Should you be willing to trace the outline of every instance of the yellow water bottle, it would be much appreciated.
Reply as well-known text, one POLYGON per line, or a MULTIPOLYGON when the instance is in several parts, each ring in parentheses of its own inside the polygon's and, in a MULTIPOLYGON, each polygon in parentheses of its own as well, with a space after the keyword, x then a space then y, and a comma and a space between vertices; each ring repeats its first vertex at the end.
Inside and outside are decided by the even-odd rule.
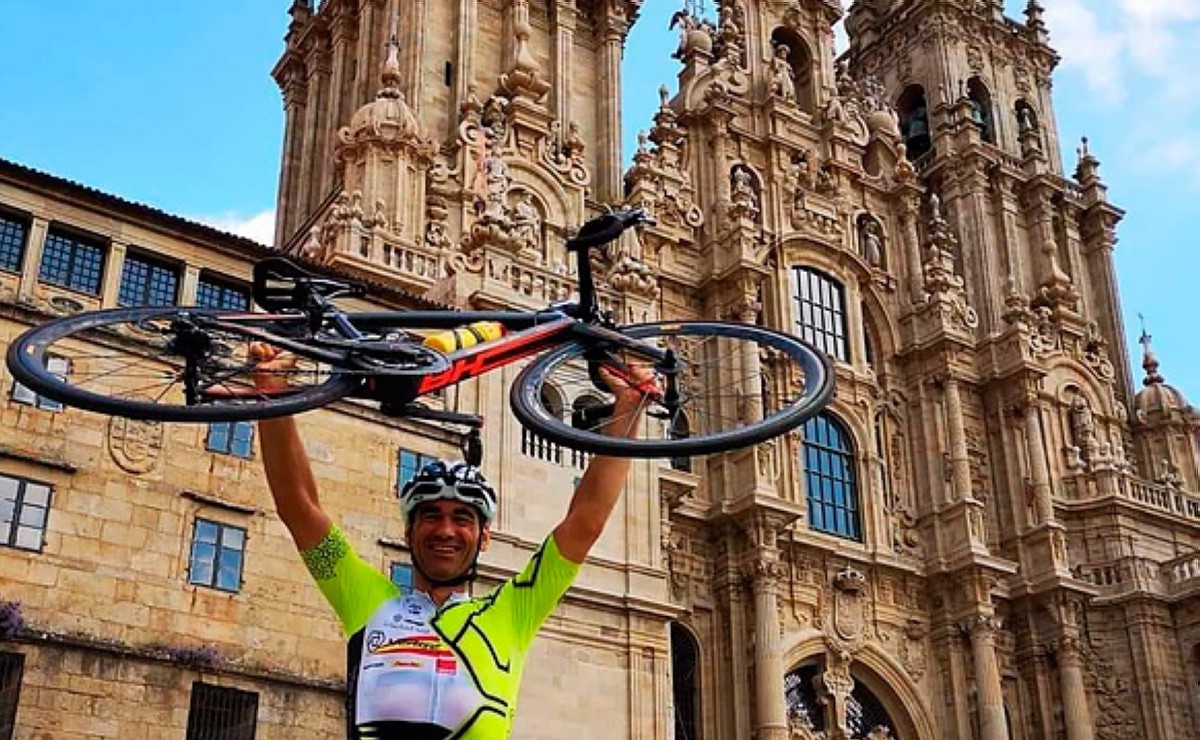
POLYGON ((501 323, 492 321, 482 321, 431 335, 424 340, 425 346, 447 353, 471 347, 477 344, 496 339, 504 335, 506 329, 501 323))

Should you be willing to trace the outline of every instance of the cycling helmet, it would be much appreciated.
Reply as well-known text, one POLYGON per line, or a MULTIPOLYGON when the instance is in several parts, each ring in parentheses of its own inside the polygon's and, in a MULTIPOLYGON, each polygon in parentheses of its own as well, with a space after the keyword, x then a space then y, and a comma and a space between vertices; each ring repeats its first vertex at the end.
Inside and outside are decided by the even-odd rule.
POLYGON ((439 500, 454 500, 472 505, 478 510, 485 526, 490 525, 494 519, 498 500, 494 490, 477 468, 461 461, 435 461, 424 466, 402 488, 400 495, 402 510, 406 521, 410 521, 419 504, 439 500))

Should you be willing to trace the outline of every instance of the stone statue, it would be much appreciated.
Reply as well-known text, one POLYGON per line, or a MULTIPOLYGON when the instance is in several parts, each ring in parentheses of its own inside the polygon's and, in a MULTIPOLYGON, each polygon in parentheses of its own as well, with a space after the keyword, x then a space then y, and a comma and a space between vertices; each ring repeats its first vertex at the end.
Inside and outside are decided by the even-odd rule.
POLYGON ((670 20, 669 30, 673 30, 678 25, 680 29, 680 41, 677 49, 672 56, 677 59, 684 59, 691 50, 692 44, 691 33, 699 28, 698 20, 685 8, 676 12, 670 20))
POLYGON ((796 91, 792 67, 788 60, 789 48, 783 44, 778 44, 774 50, 774 55, 771 61, 772 83, 772 93, 788 102, 796 101, 796 91))
POLYGON ((503 219, 505 212, 505 197, 508 191, 510 181, 507 165, 501 156, 493 151, 489 153, 484 161, 484 174, 486 193, 484 200, 484 215, 498 220, 503 219))
POLYGON ((757 195, 754 186, 753 177, 747 168, 740 166, 734 169, 731 174, 732 189, 731 200, 735 207, 751 218, 756 218, 759 211, 757 195))
POLYGON ((882 231, 880 225, 873 217, 868 216, 863 219, 860 234, 860 247, 863 258, 873 267, 882 267, 883 255, 883 246, 882 231))
POLYGON ((512 229, 513 236, 522 243, 523 247, 536 249, 539 245, 539 236, 540 216, 532 201, 530 193, 523 191, 517 195, 513 208, 512 229))
POLYGON ((571 120, 568 125, 566 137, 564 143, 564 152, 570 161, 577 162, 582 160, 585 150, 585 143, 580 131, 579 124, 571 120))

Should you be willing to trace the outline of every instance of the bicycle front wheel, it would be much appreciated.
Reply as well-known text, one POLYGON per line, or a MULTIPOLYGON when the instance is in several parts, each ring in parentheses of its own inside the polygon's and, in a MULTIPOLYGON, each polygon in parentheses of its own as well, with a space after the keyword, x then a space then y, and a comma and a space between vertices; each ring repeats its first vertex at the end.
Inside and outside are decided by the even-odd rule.
POLYGON ((326 405, 354 391, 360 379, 302 357, 285 371, 287 386, 268 393, 255 389, 248 352, 251 342, 271 343, 288 336, 301 343, 308 332, 305 316, 272 316, 255 325, 221 321, 221 312, 201 309, 168 307, 117 309, 88 312, 50 321, 24 333, 9 348, 6 362, 15 379, 31 392, 66 405, 115 416, 169 422, 222 422, 251 420, 289 415, 326 405))
MULTIPOLYGON (((589 414, 589 409, 604 409, 613 397, 593 384, 588 358, 595 350, 594 343, 577 341, 548 352, 521 371, 511 391, 511 406, 520 423, 546 440, 586 452, 621 457, 683 457, 724 452, 756 444, 795 429, 824 408, 833 394, 835 380, 832 363, 827 356, 796 337, 750 325, 699 321, 636 325, 621 329, 621 333, 660 350, 672 350, 678 362, 675 384, 681 399, 674 410, 650 403, 644 428, 636 439, 609 436, 602 431, 606 423, 620 424, 623 420, 589 414)), ((620 359, 630 365, 648 362, 626 349, 620 359)))

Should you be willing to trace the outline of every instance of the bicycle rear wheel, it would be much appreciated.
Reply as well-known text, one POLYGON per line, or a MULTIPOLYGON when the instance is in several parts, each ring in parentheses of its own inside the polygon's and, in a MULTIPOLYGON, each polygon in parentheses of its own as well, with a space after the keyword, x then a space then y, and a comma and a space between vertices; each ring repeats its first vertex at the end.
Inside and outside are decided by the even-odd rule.
MULTIPOLYGON (((762 442, 798 427, 826 406, 834 390, 834 372, 830 358, 796 337, 749 325, 715 322, 674 322, 631 326, 620 329, 623 334, 660 349, 672 349, 681 364, 675 380, 682 401, 673 413, 662 407, 648 409, 648 420, 638 439, 610 437, 601 430, 606 419, 589 418, 588 408, 602 408, 611 402, 611 394, 598 390, 590 378, 588 356, 595 348, 591 342, 573 342, 547 353, 522 370, 511 391, 511 404, 519 422, 544 439, 586 452, 623 457, 683 457, 728 451, 762 442)), ((647 362, 628 353, 620 359, 630 365, 647 362)))
POLYGON ((23 334, 8 348, 7 365, 17 381, 38 394, 71 406, 105 414, 145 420, 206 423, 249 420, 289 415, 326 405, 354 391, 360 379, 300 356, 294 368, 287 369, 287 387, 271 393, 258 391, 253 384, 248 350, 252 342, 302 341, 308 332, 306 318, 274 315, 253 326, 221 321, 222 312, 190 308, 166 307, 118 309, 88 312, 50 321, 23 334))

